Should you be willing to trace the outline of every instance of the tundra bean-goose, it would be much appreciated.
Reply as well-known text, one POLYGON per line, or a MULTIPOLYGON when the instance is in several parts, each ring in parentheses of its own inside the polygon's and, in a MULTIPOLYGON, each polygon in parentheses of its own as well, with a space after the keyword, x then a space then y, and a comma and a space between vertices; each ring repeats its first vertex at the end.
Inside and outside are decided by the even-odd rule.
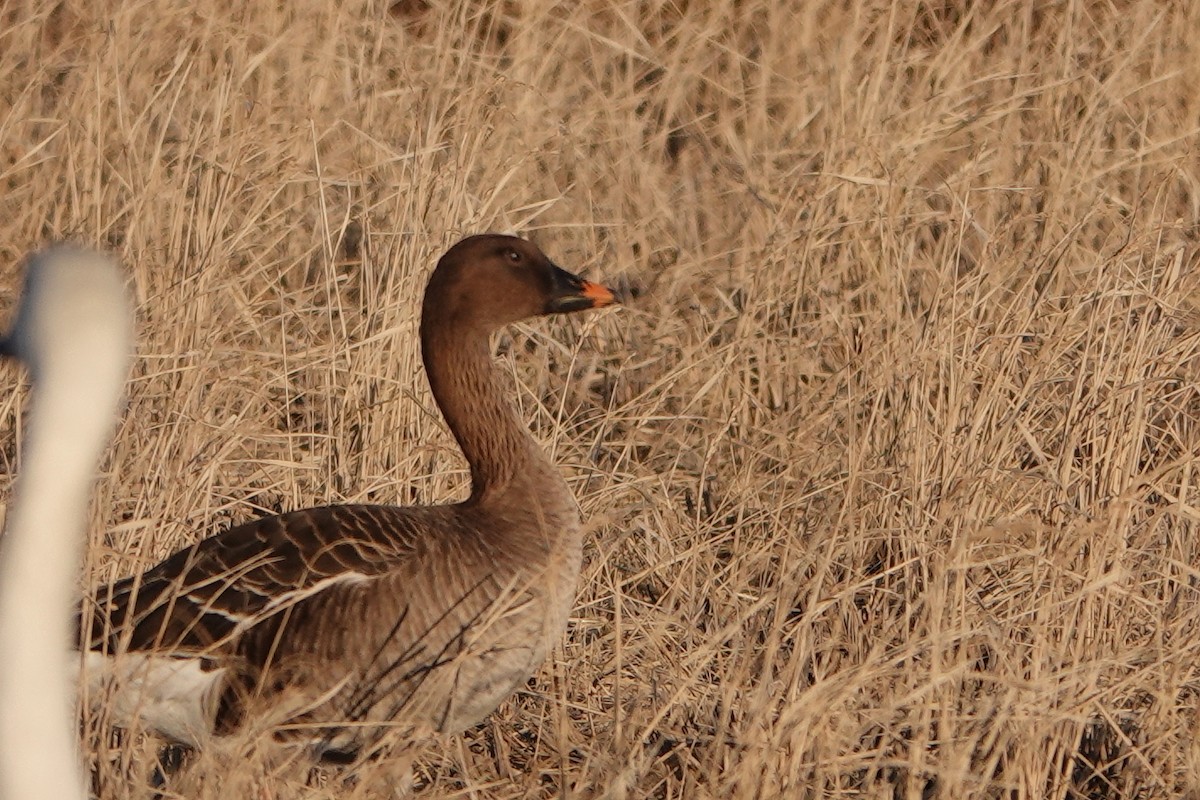
POLYGON ((566 626, 581 564, 580 510, 564 479, 515 414, 506 396, 512 389, 490 359, 489 335, 508 323, 531 317, 603 307, 615 301, 612 291, 557 267, 532 243, 512 236, 482 235, 465 238, 443 255, 429 279, 421 310, 420 349, 434 398, 470 467, 470 496, 457 504, 427 506, 335 505, 285 513, 241 524, 181 550, 149 570, 98 591, 90 608, 89 689, 111 681, 110 713, 119 725, 135 716, 170 739, 193 747, 270 714, 275 739, 312 746, 319 756, 352 753, 395 726, 413 734, 458 732, 480 721, 536 670, 566 626))
POLYGON ((78 669, 78 655, 71 655, 72 617, 78 602, 78 572, 94 470, 113 428, 131 354, 131 311, 120 270, 110 259, 93 252, 61 246, 31 257, 27 265, 25 286, 11 333, 0 341, 0 353, 22 359, 34 381, 32 403, 13 505, 8 509, 5 535, 0 543, 0 798, 28 800, 83 800, 87 795, 76 747, 77 727, 74 711, 74 677, 78 669))

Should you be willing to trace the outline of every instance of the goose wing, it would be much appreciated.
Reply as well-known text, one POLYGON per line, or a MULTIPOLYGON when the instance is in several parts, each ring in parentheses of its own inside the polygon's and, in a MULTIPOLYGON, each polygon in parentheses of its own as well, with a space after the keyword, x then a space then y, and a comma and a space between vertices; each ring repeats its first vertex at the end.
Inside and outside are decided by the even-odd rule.
POLYGON ((422 554, 422 531, 433 521, 421 519, 436 512, 436 508, 405 508, 385 506, 341 505, 314 508, 255 520, 224 531, 181 550, 140 575, 130 576, 98 591, 92 600, 90 637, 91 649, 210 654, 229 651, 246 631, 324 591, 343 584, 356 584, 379 576, 422 554))

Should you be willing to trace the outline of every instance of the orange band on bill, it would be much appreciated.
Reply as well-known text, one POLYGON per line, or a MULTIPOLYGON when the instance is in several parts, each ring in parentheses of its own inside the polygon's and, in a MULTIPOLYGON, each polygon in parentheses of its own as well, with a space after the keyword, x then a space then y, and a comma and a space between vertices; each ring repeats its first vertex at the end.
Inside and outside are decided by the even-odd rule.
POLYGON ((597 308, 606 306, 616 302, 616 298, 613 291, 599 284, 584 280, 582 283, 581 295, 590 299, 597 308))

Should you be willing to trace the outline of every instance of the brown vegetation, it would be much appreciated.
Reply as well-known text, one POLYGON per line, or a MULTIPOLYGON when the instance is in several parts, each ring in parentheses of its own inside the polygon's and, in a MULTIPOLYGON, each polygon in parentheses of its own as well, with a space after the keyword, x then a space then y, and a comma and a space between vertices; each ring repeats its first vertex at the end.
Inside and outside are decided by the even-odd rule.
MULTIPOLYGON (((517 381, 520 411, 563 467, 592 526, 578 607, 560 652, 526 688, 475 730, 415 753, 420 797, 1200 798, 1200 500, 1194 490, 1200 444, 1200 276, 1196 243, 1200 209, 1200 10, 1187 2, 773 2, 769 0, 290 2, 11 0, 0 7, 0 283, 11 306, 23 253, 62 237, 113 248, 131 269, 139 303, 139 354, 128 405, 95 500, 89 587, 144 567, 178 546, 258 513, 336 501, 439 502, 460 498, 467 477, 420 374, 415 329, 421 286, 437 254, 465 232, 520 230, 566 266, 627 286, 631 299, 621 312, 521 326, 497 342, 517 381)), ((250 749, 202 759, 171 788, 190 797, 379 796, 378 781, 263 759, 250 749)), ((89 746, 102 798, 147 798, 142 739, 93 735, 89 746)), ((19 466, 15 431, 24 395, 1 396, 2 489, 19 466)))

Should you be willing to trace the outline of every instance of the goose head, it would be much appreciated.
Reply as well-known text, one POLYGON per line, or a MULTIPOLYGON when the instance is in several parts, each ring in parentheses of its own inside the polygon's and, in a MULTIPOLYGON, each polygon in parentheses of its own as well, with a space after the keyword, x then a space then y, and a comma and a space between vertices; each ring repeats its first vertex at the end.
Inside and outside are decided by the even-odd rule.
POLYGON ((559 313, 568 313, 607 306, 617 301, 612 290, 584 279, 556 265, 533 243, 515 236, 484 234, 469 237, 454 245, 439 261, 429 281, 424 299, 423 316, 425 320, 457 329, 492 330, 526 318, 559 313))

